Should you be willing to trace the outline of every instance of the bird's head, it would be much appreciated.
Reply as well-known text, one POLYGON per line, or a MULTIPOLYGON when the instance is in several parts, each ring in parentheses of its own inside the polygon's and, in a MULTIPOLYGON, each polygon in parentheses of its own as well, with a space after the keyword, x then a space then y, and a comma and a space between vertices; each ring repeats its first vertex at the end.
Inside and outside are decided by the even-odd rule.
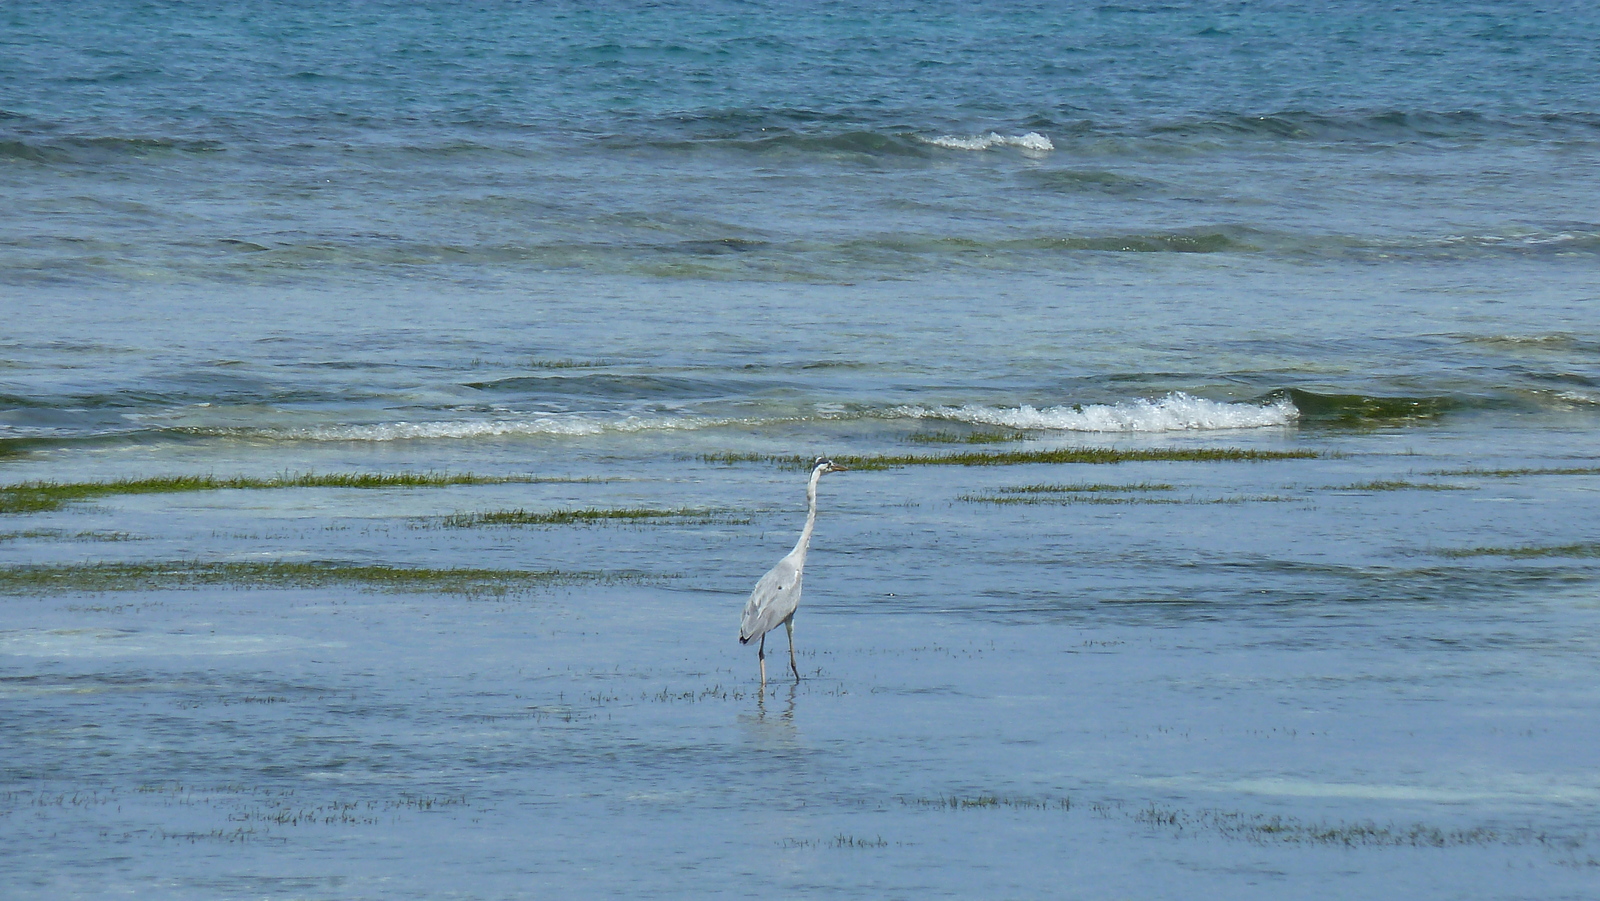
POLYGON ((823 474, 831 472, 848 471, 848 467, 838 464, 827 458, 818 456, 815 460, 812 469, 814 473, 823 474))

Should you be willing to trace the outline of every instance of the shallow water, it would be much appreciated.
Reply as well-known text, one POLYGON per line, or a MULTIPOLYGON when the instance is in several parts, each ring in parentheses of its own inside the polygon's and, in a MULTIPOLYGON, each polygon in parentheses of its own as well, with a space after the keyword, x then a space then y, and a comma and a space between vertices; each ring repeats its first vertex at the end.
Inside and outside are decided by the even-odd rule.
MULTIPOLYGON (((609 892, 691 896, 775 889, 825 895, 1168 895, 1175 887, 1253 897, 1405 892, 1422 897, 1584 897, 1594 875, 1596 558, 1445 557, 1450 549, 1564 544, 1594 535, 1597 475, 1426 475, 1485 461, 1482 428, 1228 436, 1260 445, 1309 444, 1343 457, 1256 463, 901 468, 829 475, 797 633, 801 679, 757 686, 753 654, 733 641, 737 610, 752 579, 786 549, 800 518, 801 474, 762 464, 720 466, 607 444, 605 460, 566 457, 566 470, 622 480, 387 491, 293 489, 111 498, 25 519, 46 536, 5 538, 11 561, 328 559, 408 565, 614 571, 645 579, 496 596, 247 588, 15 595, 5 602, 6 832, 34 850, 5 868, 8 889, 26 897, 156 891, 175 896, 510 897, 609 892), (456 511, 635 504, 735 511, 749 522, 447 529, 438 517, 456 511), (1041 484, 1170 485, 1171 489, 1005 494, 1003 488, 1041 484), (1460 491, 1361 487, 1388 481, 1459 485, 1460 491), (987 497, 1073 500, 1015 505, 965 499, 987 497)), ((1570 465, 1588 436, 1549 428, 1543 453, 1516 456, 1517 465, 1570 465)), ((772 672, 784 674, 782 638, 774 640, 772 672)))
POLYGON ((13 898, 788 896, 1593 898, 1599 836, 1600 347, 1593 189, 1600 62, 1569 26, 1595 14, 1574 3, 1399 12, 1350 1, 1321 16, 1209 5, 778 10, 761 5, 576 8, 407 4, 79 7, 10 3, 0 14, 0 183, 18 213, 0 223, 0 511, 30 483, 347 473, 470 473, 519 481, 409 488, 296 487, 102 494, 0 514, 0 832, 0 893, 13 898), (1073 447, 1314 451, 1314 457, 1241 462, 862 466, 827 478, 796 631, 799 682, 775 633, 766 691, 735 624, 749 587, 792 545, 804 516, 804 472, 766 456, 999 454, 1073 447), (456 514, 645 508, 687 515, 553 525, 460 527, 456 514))

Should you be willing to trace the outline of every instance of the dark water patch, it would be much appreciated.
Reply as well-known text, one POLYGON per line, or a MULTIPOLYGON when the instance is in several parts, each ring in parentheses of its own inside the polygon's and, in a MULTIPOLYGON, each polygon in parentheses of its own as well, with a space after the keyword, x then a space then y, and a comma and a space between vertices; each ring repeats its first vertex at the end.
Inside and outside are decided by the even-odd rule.
POLYGON ((1600 386, 1595 377, 1570 370, 1553 370, 1520 365, 1510 365, 1500 368, 1503 372, 1527 381, 1552 386, 1551 391, 1563 388, 1594 388, 1600 386))
POLYGON ((1377 492, 1418 490, 1431 491, 1449 491, 1474 490, 1472 486, 1457 485, 1445 483, 1415 482, 1404 480, 1374 480, 1366 482, 1343 486, 1329 486, 1323 490, 1334 491, 1377 492))
POLYGON ((1066 236, 1000 243, 999 249, 1019 251, 1079 251, 1109 253, 1191 253, 1197 254, 1257 251, 1259 246, 1247 239, 1247 231, 1238 229, 1197 228, 1167 232, 1121 234, 1098 236, 1066 236))
POLYGON ((965 236, 900 234, 844 242, 837 250, 868 260, 885 253, 927 256, 986 259, 998 255, 1011 258, 1021 258, 1067 252, 1103 253, 1213 253, 1254 251, 1260 248, 1247 240, 1248 229, 1197 228, 1161 232, 1096 235, 1068 235, 994 239, 965 236))
POLYGON ((670 252, 683 253, 702 256, 714 256, 747 253, 769 247, 769 242, 760 240, 735 238, 729 238, 681 241, 668 245, 658 245, 658 248, 670 252))
POLYGON ((1151 803, 1130 813, 1131 819, 1148 826, 1169 830, 1177 835, 1211 835, 1233 840, 1265 844, 1325 845, 1349 848, 1443 848, 1543 844, 1569 848, 1574 840, 1581 846, 1583 839, 1563 838, 1528 828, 1448 827, 1419 823, 1401 824, 1366 821, 1308 821, 1286 816, 1222 811, 1211 809, 1192 811, 1151 803))
POLYGON ((674 508, 627 507, 623 508, 594 508, 529 511, 521 509, 452 515, 441 520, 442 525, 453 528, 466 528, 482 526, 569 525, 592 525, 617 522, 641 523, 684 522, 695 524, 741 524, 750 522, 745 518, 734 518, 711 510, 685 507, 674 508))
POLYGON ((1144 607, 1148 606, 1161 607, 1176 607, 1180 608, 1206 606, 1208 602, 1195 598, 1179 596, 1170 596, 1156 597, 1148 596, 1146 597, 1115 597, 1099 598, 1094 602, 1098 605, 1111 606, 1144 607))
POLYGON ((831 369, 846 370, 862 370, 874 368, 876 364, 854 360, 818 360, 791 364, 787 364, 787 368, 797 368, 803 370, 827 370, 831 369))
POLYGON ((1537 354, 1572 353, 1590 357, 1600 357, 1600 342, 1579 335, 1568 333, 1547 333, 1541 334, 1518 335, 1514 334, 1478 336, 1469 335, 1459 338, 1465 343, 1488 347, 1521 355, 1537 354))
POLYGON ((1036 189, 1069 194, 1088 193, 1118 196, 1135 196, 1152 193, 1166 188, 1164 184, 1151 179, 1100 170, 1054 169, 1027 170, 1019 175, 1020 180, 1036 189))
POLYGON ((1600 475, 1600 466, 1589 466, 1585 467, 1553 467, 1531 468, 1485 469, 1471 468, 1433 471, 1424 474, 1436 476, 1475 476, 1499 478, 1513 478, 1532 475, 1572 475, 1585 476, 1600 475))
POLYGON ((1535 845, 1566 852, 1585 846, 1588 836, 1564 835, 1528 827, 1506 826, 1450 826, 1420 822, 1402 823, 1369 821, 1307 820, 1283 815, 1221 810, 1210 808, 1194 810, 1149 801, 1136 806, 1119 800, 1075 801, 1070 797, 1014 797, 996 793, 925 798, 899 798, 902 806, 931 811, 976 812, 999 810, 1072 812, 1085 811, 1102 818, 1114 817, 1170 832, 1175 838, 1211 836, 1259 844, 1321 845, 1348 848, 1440 848, 1535 845))
MULTIPOLYGON (((443 139, 418 143, 406 143, 395 146, 384 145, 371 151, 380 154, 395 154, 405 157, 413 157, 420 161, 449 161, 460 158, 480 158, 492 161, 501 158, 510 161, 527 161, 539 159, 543 154, 537 149, 523 145, 510 138, 504 138, 498 142, 490 143, 466 139, 443 139)), ((366 153, 370 148, 360 147, 345 147, 345 153, 366 153)))
POLYGON ((248 373, 228 371, 247 364, 236 361, 216 361, 197 365, 194 371, 183 373, 164 373, 152 379, 159 387, 52 394, 44 393, 32 396, 9 394, 0 398, 0 409, 70 413, 163 410, 200 405, 227 406, 314 404, 336 404, 387 396, 357 383, 320 388, 280 386, 248 373))
POLYGON ((0 394, 0 408, 19 409, 55 409, 59 404, 20 395, 8 394, 0 394))
POLYGON ((419 568, 327 561, 295 562, 213 562, 173 560, 146 562, 89 563, 74 565, 25 565, 0 567, 0 594, 19 595, 50 593, 172 590, 217 586, 242 589, 302 589, 340 586, 401 593, 430 593, 476 595, 503 595, 559 585, 591 582, 610 583, 643 580, 638 574, 544 570, 519 570, 472 568, 419 568))
POLYGON ((1101 237, 1069 237, 1046 240, 1040 244, 1042 249, 1051 249, 1121 253, 1214 253, 1256 250, 1255 246, 1238 240, 1232 235, 1219 231, 1196 230, 1188 232, 1124 235, 1101 237))
MULTIPOLYGON (((8 394, 0 397, 0 406, 12 409, 39 410, 120 410, 178 406, 195 400, 166 392, 129 389, 115 392, 93 392, 77 394, 53 395, 42 397, 29 397, 8 394)), ((213 402, 220 400, 215 394, 207 394, 204 399, 213 402)))
POLYGON ((1096 131, 1140 135, 1155 139, 1193 138, 1309 142, 1397 144, 1440 141, 1470 141, 1514 137, 1547 140, 1563 139, 1584 141, 1600 139, 1600 118, 1586 111, 1526 116, 1497 116, 1466 108, 1448 111, 1388 109, 1338 113, 1303 110, 1285 110, 1263 114, 1225 112, 1152 124, 1138 131, 1113 123, 1097 123, 1096 131))
MULTIPOLYGON (((1362 235, 1322 234, 1226 225, 1205 225, 1168 230, 1107 229, 1017 237, 1013 229, 1000 233, 950 219, 953 233, 935 233, 913 223, 899 230, 838 238, 797 223, 791 233, 760 237, 736 235, 660 240, 659 234, 597 236, 591 219, 552 222, 549 234, 504 241, 497 235, 476 243, 351 234, 280 240, 240 237, 168 243, 159 261, 163 274, 184 278, 227 278, 272 285, 337 271, 343 277, 360 268, 438 271, 570 271, 649 277, 675 281, 738 280, 824 284, 923 275, 930 269, 1003 271, 1021 266, 1069 268, 1090 254, 1264 254, 1274 258, 1319 261, 1462 261, 1514 257, 1600 257, 1600 231, 1527 235, 1420 235, 1384 240, 1362 235)), ((106 233, 91 247, 63 239, 18 248, 0 260, 0 280, 28 284, 94 284, 140 277, 129 262, 151 259, 152 245, 106 233)))
POLYGON ((786 106, 750 106, 746 107, 727 107, 675 112, 651 120, 649 126, 686 132, 702 139, 727 139, 776 131, 799 132, 831 126, 837 129, 861 118, 859 114, 841 110, 786 106))
MULTIPOLYGON (((717 150, 821 160, 905 160, 920 161, 979 155, 982 150, 1032 150, 1036 156, 1081 152, 1092 154, 1112 139, 1130 155, 1163 155, 1178 146, 1189 152, 1231 152, 1243 146, 1265 142, 1389 147, 1416 144, 1467 144, 1504 139, 1587 143, 1600 140, 1600 117, 1581 111, 1531 115, 1496 115, 1477 110, 1378 109, 1335 112, 1302 109, 1257 113, 1221 111, 1184 117, 1087 115, 1068 117, 1037 115, 1004 125, 965 130, 969 138, 950 137, 962 128, 929 126, 924 116, 886 116, 883 110, 836 111, 828 112, 749 108, 674 114, 645 120, 627 133, 609 133, 596 138, 604 149, 627 152, 643 149, 678 153, 717 150), (1032 132, 1045 140, 1023 145, 1021 136, 1032 132), (983 141, 984 135, 999 135, 999 139, 983 141)), ((1048 175, 1040 182, 1068 190, 1142 191, 1157 184, 1096 169, 1064 170, 1059 181, 1048 175)))
POLYGON ((132 533, 117 531, 89 530, 71 531, 60 529, 30 529, 16 531, 0 532, 0 542, 27 540, 48 541, 115 542, 123 542, 139 540, 132 533))
MULTIPOLYGON (((919 465, 997 466, 1005 465, 1058 464, 1114 464, 1128 462, 1251 462, 1299 459, 1318 459, 1327 455, 1311 450, 1287 451, 1223 448, 1113 449, 1080 447, 1033 451, 970 452, 943 454, 901 455, 835 456, 834 461, 855 469, 872 470, 919 465)), ((809 469, 814 458, 797 455, 730 453, 703 454, 698 458, 707 463, 727 465, 745 462, 765 462, 793 469, 809 469)))
POLYGON ((1483 547, 1444 549, 1435 552, 1440 556, 1452 558, 1501 557, 1516 559, 1559 558, 1600 558, 1600 542, 1587 542, 1562 545, 1529 545, 1502 547, 1483 547))
POLYGON ((184 140, 137 137, 31 137, 0 140, 0 161, 9 160, 47 164, 94 165, 136 160, 175 158, 223 152, 226 148, 220 142, 207 140, 184 140))
POLYGON ((1180 505, 1209 503, 1203 500, 1160 497, 1125 497, 1086 495, 1003 495, 961 494, 955 499, 965 502, 990 504, 1000 506, 1058 506, 1076 504, 1121 505, 1180 505))
POLYGON ((892 252, 922 256, 949 256, 966 263, 992 266, 1018 260, 1046 260, 1062 253, 1262 253, 1289 259, 1380 262, 1402 260, 1456 261, 1499 258, 1584 257, 1600 254, 1600 230, 1589 226, 1579 230, 1453 235, 1424 234, 1382 239, 1362 234, 1324 233, 1243 226, 1210 225, 1163 231, 1043 235, 1024 238, 1003 238, 980 235, 890 235, 845 242, 830 250, 869 264, 876 254, 892 252))
MULTIPOLYGON (((466 795, 406 793, 374 796, 325 792, 305 793, 297 787, 256 783, 192 784, 174 779, 106 789, 87 790, 76 787, 69 791, 31 788, 8 791, 0 800, 0 815, 44 808, 101 809, 99 815, 115 817, 125 808, 136 811, 152 803, 164 807, 177 807, 225 819, 230 825, 206 829, 130 828, 126 821, 100 831, 100 839, 126 843, 130 841, 239 844, 264 842, 282 845, 289 840, 283 833, 290 827, 322 827, 385 826, 394 824, 400 815, 443 811, 472 805, 466 795)), ((313 877, 263 879, 261 885, 300 894, 315 887, 326 888, 330 880, 313 877)), ((232 704, 286 704, 297 693, 290 687, 290 697, 265 694, 233 699, 232 704)))
POLYGON ((1073 803, 1069 796, 1051 797, 1036 797, 1004 795, 995 793, 953 794, 947 796, 925 797, 901 797, 897 799, 902 806, 906 807, 929 810, 960 811, 995 810, 1006 809, 1010 810, 1067 811, 1072 809, 1073 803))
POLYGON ((1183 563, 1178 568, 1221 573, 1232 579, 1265 580, 1262 585, 1270 585, 1280 577, 1290 580, 1253 597, 1241 595, 1238 600, 1247 603, 1264 601, 1281 609, 1314 608, 1326 605, 1390 603, 1449 604, 1505 603, 1506 598, 1548 592, 1552 589, 1594 584, 1592 573, 1583 568, 1542 565, 1485 567, 1462 564, 1421 566, 1352 565, 1281 559, 1266 559, 1183 563))
MULTIPOLYGON (((350 266, 410 269, 470 267, 579 271, 650 276, 673 280, 742 279, 822 283, 863 278, 900 277, 910 266, 921 272, 930 264, 954 268, 1003 269, 1020 263, 1061 264, 1065 255, 1113 253, 1162 254, 1249 253, 1263 248, 1248 229, 1201 227, 1168 231, 1051 235, 1017 238, 978 234, 930 234, 911 231, 837 240, 800 236, 788 241, 734 236, 677 240, 585 240, 562 236, 546 240, 470 243, 414 241, 358 235, 331 235, 308 240, 206 242, 164 258, 163 267, 177 274, 211 277, 222 275, 270 283, 350 266)), ((70 283, 127 279, 127 260, 147 257, 149 244, 120 241, 91 253, 73 245, 12 255, 0 277, 70 283)))
POLYGON ((1301 423, 1353 427, 1390 425, 1437 418, 1451 412, 1490 404, 1449 396, 1390 396, 1324 393, 1297 388, 1290 388, 1267 395, 1270 400, 1286 396, 1299 412, 1301 423))
MULTIPOLYGON (((869 837, 838 833, 830 839, 822 840, 817 839, 785 838, 778 841, 778 847, 785 849, 831 849, 876 850, 890 847, 891 843, 880 835, 869 837)), ((902 844, 896 841, 896 847, 902 844)))
POLYGON ((597 372, 580 375, 554 375, 520 376, 466 383, 465 387, 488 392, 516 394, 525 397, 554 396, 579 396, 614 400, 683 399, 725 395, 730 387, 714 381, 660 376, 597 372))
MULTIPOLYGON (((322 360, 298 362, 292 364, 295 368, 328 371, 367 372, 384 372, 428 370, 439 370, 447 367, 418 362, 405 364, 372 360, 322 360)), ((238 365, 246 365, 242 361, 213 362, 211 366, 238 365)))
POLYGON ((870 130, 851 130, 831 133, 807 133, 799 132, 762 136, 744 134, 733 137, 718 137, 689 140, 667 140, 631 137, 607 139, 607 143, 624 147, 643 145, 661 151, 694 152, 705 150, 727 150, 767 157, 866 162, 902 160, 928 160, 936 155, 939 149, 921 140, 914 133, 870 130))
POLYGON ((0 513, 34 513, 55 510, 67 503, 117 495, 162 494, 236 489, 253 490, 299 488, 401 489, 536 482, 539 478, 531 476, 480 476, 468 473, 402 473, 362 473, 298 474, 272 478, 196 476, 172 476, 83 483, 32 482, 0 486, 0 513))
POLYGON ((1192 497, 1187 498, 1124 496, 1111 496, 1091 494, 980 495, 976 494, 959 494, 957 500, 1003 506, 1037 506, 1082 504, 1093 505, 1235 505, 1255 503, 1271 503, 1290 502, 1304 499, 1298 497, 1282 495, 1238 495, 1212 498, 1192 497))
POLYGON ((588 369, 601 368, 609 364, 599 361, 568 359, 532 359, 525 364, 530 368, 552 370, 577 369, 588 369))
POLYGON ((70 430, 66 428, 42 430, 43 434, 34 434, 20 438, 0 438, 0 459, 11 457, 26 457, 43 451, 62 448, 82 449, 145 445, 158 442, 194 445, 202 444, 218 435, 230 436, 238 434, 253 435, 253 432, 237 430, 203 430, 183 428, 151 428, 129 427, 121 420, 114 422, 99 422, 70 430))

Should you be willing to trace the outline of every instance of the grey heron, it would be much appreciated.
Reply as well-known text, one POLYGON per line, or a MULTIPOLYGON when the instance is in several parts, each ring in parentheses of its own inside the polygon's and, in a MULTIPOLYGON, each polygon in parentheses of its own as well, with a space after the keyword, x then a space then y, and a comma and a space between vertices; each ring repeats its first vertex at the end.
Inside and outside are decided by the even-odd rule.
POLYGON ((764 648, 765 634, 781 623, 786 627, 789 643, 791 669, 797 682, 799 677, 794 655, 792 622, 801 596, 803 573, 807 553, 814 529, 817 510, 817 487, 822 474, 848 470, 823 456, 813 462, 807 487, 808 512, 802 532, 796 546, 757 582, 743 611, 740 632, 740 644, 759 638, 759 656, 762 688, 766 683, 764 648))

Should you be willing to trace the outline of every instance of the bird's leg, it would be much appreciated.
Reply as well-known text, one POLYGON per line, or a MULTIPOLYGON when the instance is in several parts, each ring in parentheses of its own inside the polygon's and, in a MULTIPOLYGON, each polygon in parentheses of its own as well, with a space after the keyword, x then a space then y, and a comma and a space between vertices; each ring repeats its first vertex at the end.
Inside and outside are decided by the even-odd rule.
POLYGON ((795 660, 793 636, 792 616, 789 620, 785 620, 785 624, 788 636, 789 644, 789 653, 791 664, 791 669, 794 675, 796 683, 800 680, 795 660))
POLYGON ((765 635, 763 634, 760 639, 760 643, 758 647, 758 659, 760 663, 761 685, 764 690, 766 682, 764 655, 764 647, 765 635))

